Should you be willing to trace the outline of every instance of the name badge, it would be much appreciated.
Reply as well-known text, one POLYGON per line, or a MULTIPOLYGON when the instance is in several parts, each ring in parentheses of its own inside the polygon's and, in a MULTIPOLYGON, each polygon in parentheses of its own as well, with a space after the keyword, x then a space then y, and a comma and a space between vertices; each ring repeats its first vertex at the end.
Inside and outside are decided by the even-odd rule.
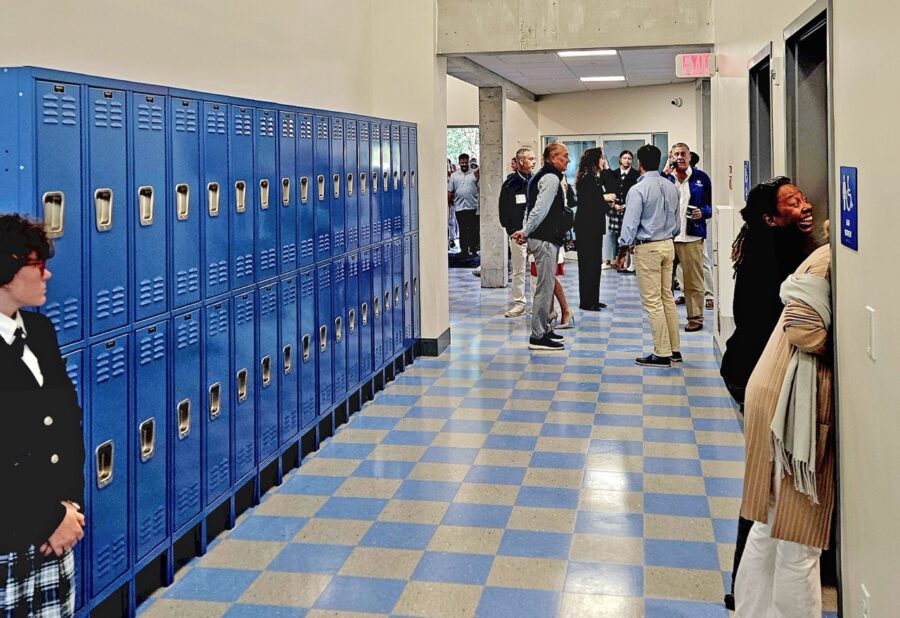
POLYGON ((517 194, 516 197, 516 203, 519 204, 525 204, 526 202, 526 196, 523 194, 517 194))

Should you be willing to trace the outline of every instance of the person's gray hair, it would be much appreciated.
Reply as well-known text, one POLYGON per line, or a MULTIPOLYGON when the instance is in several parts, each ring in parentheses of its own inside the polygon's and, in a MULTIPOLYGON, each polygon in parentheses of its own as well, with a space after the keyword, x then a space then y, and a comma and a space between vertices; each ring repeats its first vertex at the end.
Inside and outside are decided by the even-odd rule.
POLYGON ((515 158, 517 162, 527 153, 533 153, 533 149, 529 147, 523 147, 516 150, 515 158))

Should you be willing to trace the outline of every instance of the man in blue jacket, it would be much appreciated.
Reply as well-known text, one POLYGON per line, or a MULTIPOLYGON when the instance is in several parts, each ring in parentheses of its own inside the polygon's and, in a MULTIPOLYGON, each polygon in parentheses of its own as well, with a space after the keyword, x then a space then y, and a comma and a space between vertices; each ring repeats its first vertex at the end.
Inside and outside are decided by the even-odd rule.
POLYGON ((679 194, 679 219, 681 223, 681 231, 674 239, 676 257, 682 266, 684 292, 687 311, 687 324, 684 331, 689 332, 701 330, 703 326, 704 295, 705 291, 703 265, 704 242, 707 232, 706 221, 712 216, 711 195, 711 182, 706 173, 690 166, 690 148, 685 143, 677 143, 672 147, 673 172, 669 177, 679 194))

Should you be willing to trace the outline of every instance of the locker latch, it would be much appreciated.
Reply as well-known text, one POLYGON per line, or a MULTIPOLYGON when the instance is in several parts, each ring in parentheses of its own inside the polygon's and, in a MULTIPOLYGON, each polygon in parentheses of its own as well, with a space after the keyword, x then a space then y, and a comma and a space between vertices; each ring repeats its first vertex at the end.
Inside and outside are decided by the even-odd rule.
POLYGON ((208 389, 208 407, 210 420, 214 420, 221 414, 221 398, 220 396, 221 386, 219 382, 212 384, 208 389))
POLYGON ((182 221, 187 220, 189 216, 189 185, 185 183, 180 183, 175 185, 176 199, 176 214, 177 220, 182 221))
POLYGON ((389 311, 391 307, 391 294, 389 289, 384 292, 384 298, 383 311, 389 311))
POLYGON ((283 349, 283 373, 286 375, 290 374, 292 370, 292 350, 291 345, 286 345, 283 349))
POLYGON ((237 213, 244 213, 246 210, 246 182, 241 180, 234 183, 235 193, 235 205, 237 213))
POLYGON ((148 226, 153 223, 154 211, 154 195, 152 186, 140 186, 138 190, 139 222, 141 226, 148 226))
POLYGON ((308 177, 304 176, 300 178, 300 202, 304 204, 308 202, 308 177))
POLYGON ((406 281, 404 283, 404 300, 408 300, 410 298, 410 294, 409 283, 410 282, 406 281))
POLYGON ((324 175, 318 175, 317 178, 318 193, 318 197, 319 201, 324 201, 325 197, 325 179, 324 175))
POLYGON ((360 192, 362 195, 366 195, 367 185, 367 175, 365 172, 361 172, 359 176, 359 180, 360 192))
POLYGON ((190 433, 190 399, 185 399, 178 403, 177 410, 178 439, 185 439, 190 433))
POLYGON ((398 190, 399 180, 399 174, 397 170, 393 170, 393 190, 396 191, 398 190))
POLYGON ((411 170, 410 173, 410 183, 412 187, 416 187, 416 170, 411 170))
POLYGON ((302 338, 302 358, 304 363, 309 362, 310 358, 310 334, 305 334, 302 338))
POLYGON ((361 315, 362 325, 364 326, 368 324, 368 303, 364 302, 361 305, 361 315))
POLYGON ((405 169, 402 172, 402 186, 405 190, 408 186, 408 173, 405 169))
POLYGON ((348 330, 351 335, 355 332, 355 310, 351 308, 348 311, 348 330))
POLYGON ((413 277, 413 295, 416 296, 418 295, 418 279, 417 277, 413 277))
POLYGON ((373 300, 373 304, 374 318, 375 319, 377 320, 380 316, 379 298, 375 297, 373 300))
POLYGON ((264 388, 269 386, 271 379, 271 358, 267 355, 261 359, 262 379, 262 385, 264 388))
POLYGON ((248 370, 245 368, 241 368, 237 373, 237 399, 238 403, 242 403, 247 399, 248 393, 248 370))
POLYGON ((100 445, 95 449, 96 471, 96 480, 98 489, 101 489, 111 483, 113 479, 114 445, 112 440, 108 440, 100 445))
POLYGON ((291 185, 291 179, 288 177, 284 177, 281 182, 282 186, 282 203, 283 207, 290 207, 291 193, 290 189, 291 185))
POLYGON ((208 211, 210 217, 217 217, 219 214, 219 184, 215 182, 211 182, 207 184, 208 196, 208 211))
POLYGON ((394 305, 399 307, 400 303, 400 286, 398 285, 394 287, 394 305))
POLYGON ((371 176, 372 184, 372 190, 373 194, 377 194, 378 193, 378 189, 379 183, 377 174, 374 171, 371 176))
POLYGON ((155 455, 155 418, 150 418, 139 424, 140 454, 141 462, 147 462, 155 455))
POLYGON ((335 198, 340 198, 340 174, 333 174, 333 194, 335 198))
POLYGON ((113 191, 109 188, 100 188, 94 191, 95 215, 95 224, 98 232, 104 232, 112 229, 112 219, 113 191))
POLYGON ((260 195, 260 206, 261 210, 267 210, 269 207, 269 183, 268 179, 262 179, 259 181, 260 195))
POLYGON ((43 207, 43 219, 46 233, 49 238, 57 238, 62 236, 64 231, 64 215, 65 197, 64 192, 58 191, 44 193, 42 197, 43 207))
POLYGON ((387 171, 383 171, 383 191, 386 192, 389 190, 389 175, 387 171))
POLYGON ((342 340, 343 333, 342 328, 342 318, 339 316, 334 319, 335 337, 335 342, 339 344, 342 340))
POLYGON ((321 325, 319 330, 320 340, 319 345, 320 343, 320 352, 324 353, 327 349, 327 325, 321 325))
POLYGON ((353 173, 347 173, 346 180, 346 193, 347 197, 353 197, 353 189, 354 177, 353 173))

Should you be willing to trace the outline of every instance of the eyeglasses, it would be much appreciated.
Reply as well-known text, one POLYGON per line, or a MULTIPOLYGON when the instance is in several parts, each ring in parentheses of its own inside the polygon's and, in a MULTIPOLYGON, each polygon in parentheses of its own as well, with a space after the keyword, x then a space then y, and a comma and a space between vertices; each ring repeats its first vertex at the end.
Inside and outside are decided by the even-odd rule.
POLYGON ((36 266, 40 271, 41 278, 45 275, 46 268, 46 259, 28 259, 24 262, 24 266, 36 266))

